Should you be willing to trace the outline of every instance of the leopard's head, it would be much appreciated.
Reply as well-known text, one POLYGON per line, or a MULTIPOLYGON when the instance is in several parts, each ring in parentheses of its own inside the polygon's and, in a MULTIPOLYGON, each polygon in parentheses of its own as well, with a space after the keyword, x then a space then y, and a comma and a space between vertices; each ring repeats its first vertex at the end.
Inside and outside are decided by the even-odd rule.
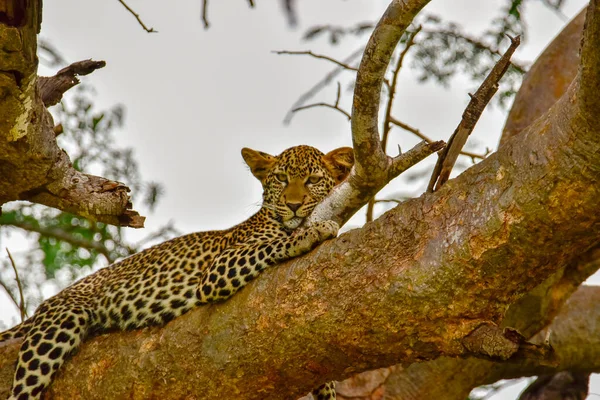
POLYGON ((311 212, 320 201, 329 194, 333 187, 345 179, 350 171, 354 161, 352 148, 346 147, 339 148, 325 154, 310 146, 300 145, 285 150, 279 156, 274 156, 247 148, 242 149, 242 156, 250 168, 254 176, 260 180, 263 186, 263 207, 269 210, 273 216, 288 229, 296 229, 311 212))

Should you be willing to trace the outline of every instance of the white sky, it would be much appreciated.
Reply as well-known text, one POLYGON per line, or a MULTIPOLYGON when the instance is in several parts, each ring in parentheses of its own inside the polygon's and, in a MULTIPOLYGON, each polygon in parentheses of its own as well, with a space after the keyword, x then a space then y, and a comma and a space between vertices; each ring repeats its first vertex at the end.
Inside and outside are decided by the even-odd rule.
MULTIPOLYGON (((278 1, 257 1, 256 9, 249 9, 245 0, 209 2, 210 30, 205 30, 200 19, 201 0, 182 0, 171 2, 131 0, 127 3, 138 12, 147 26, 155 28, 159 33, 147 34, 117 1, 63 0, 45 3, 41 36, 51 42, 69 62, 90 58, 107 61, 107 67, 81 79, 97 88, 97 104, 104 108, 120 102, 126 106, 126 127, 119 132, 118 143, 133 147, 144 179, 156 181, 164 185, 166 193, 153 215, 134 203, 135 209, 148 217, 146 227, 152 230, 172 219, 182 232, 227 228, 245 219, 258 209, 261 187, 242 162, 240 151, 244 146, 275 154, 292 145, 309 144, 324 151, 351 144, 349 125, 344 115, 325 109, 312 109, 298 113, 288 127, 281 120, 295 100, 334 67, 329 63, 304 56, 285 56, 272 54, 273 50, 310 50, 342 59, 363 43, 349 38, 340 45, 332 48, 326 39, 302 43, 301 38, 307 27, 318 24, 354 25, 359 22, 377 20, 389 2, 380 0, 298 0, 299 28, 290 29, 281 13, 278 1)), ((437 139, 447 139, 459 121, 472 87, 465 79, 455 79, 449 89, 416 83, 415 73, 406 67, 400 76, 393 116, 437 139)), ((426 9, 458 22, 475 35, 485 29, 503 1, 459 0, 445 1, 435 0, 426 9)), ((520 60, 533 60, 567 21, 535 1, 526 8, 529 34, 515 56, 520 60)), ((506 115, 494 106, 485 112, 472 136, 482 151, 486 147, 495 148, 506 115)), ((403 150, 417 141, 407 133, 394 129, 389 149, 401 142, 403 150)), ((569 20, 584 6, 585 0, 569 0, 563 11, 569 20)), ((15 315, 5 299, 1 301, 0 319, 8 320, 15 315)), ((333 86, 313 100, 331 102, 336 98, 333 86)), ((493 399, 514 399, 520 388, 507 390, 493 399)), ((342 105, 350 111, 351 93, 345 90, 342 105)), ((402 191, 402 185, 386 188, 384 194, 402 191)), ((350 225, 359 225, 364 217, 362 213, 350 225)), ((600 393, 600 385, 596 383, 591 392, 600 393)), ((48 75, 56 72, 42 69, 40 73, 48 75)))

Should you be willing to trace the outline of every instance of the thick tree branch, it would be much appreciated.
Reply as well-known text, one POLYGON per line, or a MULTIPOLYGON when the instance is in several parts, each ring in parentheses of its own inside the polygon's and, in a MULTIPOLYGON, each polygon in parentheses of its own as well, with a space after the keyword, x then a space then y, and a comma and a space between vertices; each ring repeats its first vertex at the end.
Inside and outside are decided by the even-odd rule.
POLYGON ((525 363, 498 363, 472 358, 465 359, 441 358, 429 362, 412 364, 406 370, 399 366, 364 373, 338 384, 338 392, 357 398, 354 400, 370 399, 369 394, 375 390, 406 400, 419 400, 425 398, 443 398, 447 400, 461 400, 466 398, 473 388, 481 385, 494 383, 499 380, 550 373, 586 366, 587 371, 600 371, 600 362, 598 357, 590 363, 589 355, 599 351, 595 338, 600 337, 596 330, 600 329, 595 321, 600 317, 596 301, 600 294, 600 287, 580 287, 581 282, 600 269, 600 245, 581 255, 564 270, 560 270, 510 307, 502 325, 518 328, 527 338, 551 323, 553 324, 535 336, 532 341, 540 343, 546 339, 547 331, 551 331, 550 341, 554 347, 559 364, 553 367, 535 362, 525 363), (558 326, 578 327, 574 335, 558 326), (590 315, 586 322, 578 322, 585 315, 590 315), (559 311, 562 316, 555 320, 559 311), (430 384, 434 378, 437 385, 430 384))
POLYGON ((501 146, 511 137, 520 132, 548 110, 566 91, 577 74, 580 59, 579 54, 582 35, 586 14, 585 8, 566 26, 537 59, 526 75, 517 94, 513 105, 509 113, 500 142, 501 146))
POLYGON ((0 71, 0 86, 3 94, 0 98, 0 205, 12 200, 27 200, 46 205, 86 217, 92 220, 123 226, 142 227, 144 218, 131 209, 127 187, 120 183, 76 171, 72 166, 68 156, 56 143, 53 118, 45 107, 60 100, 62 93, 78 83, 75 74, 86 74, 102 66, 104 62, 83 61, 72 65, 62 70, 54 77, 37 79, 36 37, 40 24, 41 1, 24 2, 15 0, 8 0, 11 5, 6 9, 15 11, 15 15, 0 22, 0 35, 3 41, 0 57, 3 61, 0 71))
MULTIPOLYGON (((366 372, 336 385, 339 400, 371 400, 374 393, 385 394, 386 398, 397 398, 405 400, 415 400, 441 398, 448 400, 461 400, 466 398, 474 386, 493 383, 501 379, 507 379, 557 373, 562 371, 575 370, 585 372, 600 372, 600 347, 598 341, 600 334, 600 308, 596 306, 600 300, 600 287, 581 286, 548 328, 552 331, 551 340, 559 363, 552 367, 535 362, 523 363, 498 363, 477 359, 461 359, 441 358, 434 361, 411 365, 407 370, 399 366, 366 372), (437 385, 430 385, 434 378, 437 385)), ((543 331, 532 340, 541 341, 545 340, 546 331, 543 331)))
POLYGON ((579 65, 580 85, 576 100, 579 104, 582 112, 582 118, 586 120, 589 127, 597 132, 600 131, 600 118, 598 118, 598 111, 600 108, 600 96, 598 96, 598 88, 600 88, 600 53, 598 50, 600 47, 600 0, 591 0, 588 6, 581 48, 581 60, 579 65))
MULTIPOLYGON (((365 49, 357 77, 352 112, 352 127, 353 145, 355 153, 355 175, 359 178, 370 178, 376 180, 385 175, 389 164, 389 160, 381 145, 380 136, 378 129, 378 118, 381 90, 387 68, 392 55, 401 36, 417 14, 430 1, 426 0, 394 0, 390 4, 374 30, 365 49)), ((362 183, 367 187, 367 183, 362 183)))

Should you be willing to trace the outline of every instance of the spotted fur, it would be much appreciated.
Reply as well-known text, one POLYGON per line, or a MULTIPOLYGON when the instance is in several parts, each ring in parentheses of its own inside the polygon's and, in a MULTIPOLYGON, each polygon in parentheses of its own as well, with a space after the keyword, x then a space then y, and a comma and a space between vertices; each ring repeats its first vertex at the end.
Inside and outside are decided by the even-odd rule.
MULTIPOLYGON (((265 268, 307 252, 323 241, 336 236, 339 227, 333 221, 324 221, 307 228, 299 227, 303 221, 334 186, 345 178, 353 163, 352 148, 340 148, 325 155, 310 146, 297 146, 286 150, 277 157, 246 148, 242 150, 242 155, 254 174, 263 184, 263 204, 261 210, 244 222, 228 230, 193 233, 167 241, 120 261, 76 282, 40 305, 33 316, 21 324, 0 334, 0 341, 23 337, 9 400, 34 400, 39 398, 67 357, 90 334, 113 329, 134 329, 151 325, 163 324, 199 305, 227 299, 253 279, 265 268)), ((316 399, 335 399, 335 391, 329 382, 312 392, 316 399)))

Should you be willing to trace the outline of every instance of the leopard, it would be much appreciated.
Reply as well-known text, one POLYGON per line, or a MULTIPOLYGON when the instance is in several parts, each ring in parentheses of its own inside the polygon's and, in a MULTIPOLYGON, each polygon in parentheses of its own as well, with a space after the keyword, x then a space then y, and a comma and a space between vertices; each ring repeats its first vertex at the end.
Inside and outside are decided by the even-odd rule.
MULTIPOLYGON (((8 400, 38 400, 63 364, 87 337, 112 330, 132 330, 154 325, 163 325, 196 307, 229 299, 267 268, 309 252, 321 243, 337 236, 339 226, 335 221, 327 220, 303 226, 317 204, 348 176, 354 162, 352 147, 342 147, 325 154, 311 146, 299 145, 285 150, 277 156, 243 147, 241 153, 252 174, 261 182, 263 189, 262 204, 259 210, 245 221, 229 229, 190 233, 158 244, 101 269, 76 282, 41 303, 33 315, 20 324, 0 334, 0 341, 23 338, 8 400)), ((311 391, 314 399, 331 400, 336 398, 334 382, 328 382, 311 391)))

